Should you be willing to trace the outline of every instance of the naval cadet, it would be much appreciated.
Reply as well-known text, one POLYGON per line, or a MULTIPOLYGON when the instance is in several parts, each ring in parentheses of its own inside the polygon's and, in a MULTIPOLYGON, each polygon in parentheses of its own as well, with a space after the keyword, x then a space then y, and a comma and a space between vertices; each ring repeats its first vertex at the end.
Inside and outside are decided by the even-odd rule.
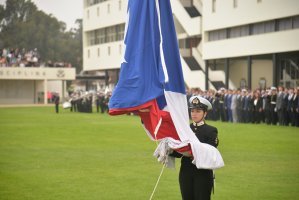
MULTIPOLYGON (((192 163, 193 157, 183 156, 175 151, 170 155, 176 157, 181 157, 181 166, 179 176, 179 181, 182 198, 184 200, 211 200, 211 194, 214 183, 214 179, 213 170, 205 169, 199 169, 192 163)), ((195 134, 200 142, 209 144, 215 147, 219 146, 218 145, 218 132, 217 128, 206 124, 205 120, 208 110, 212 109, 211 103, 206 99, 199 96, 194 96, 190 98, 190 102, 191 116, 192 122, 190 126, 192 130, 195 134)))

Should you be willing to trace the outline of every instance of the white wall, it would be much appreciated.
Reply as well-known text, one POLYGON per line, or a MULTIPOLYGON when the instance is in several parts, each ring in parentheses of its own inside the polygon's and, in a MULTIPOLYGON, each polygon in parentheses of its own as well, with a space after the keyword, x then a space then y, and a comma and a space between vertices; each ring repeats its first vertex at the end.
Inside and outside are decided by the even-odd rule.
POLYGON ((32 80, 0 80, 0 104, 33 104, 34 102, 34 81, 32 80))
POLYGON ((84 17, 83 24, 83 31, 87 31, 94 30, 105 27, 120 24, 125 22, 126 18, 127 4, 127 0, 110 0, 85 8, 84 7, 83 19, 84 17), (88 18, 88 14, 89 12, 89 16, 88 18))
POLYGON ((170 0, 173 14, 179 22, 187 34, 188 36, 192 36, 199 35, 202 33, 201 30, 201 23, 202 19, 200 16, 191 18, 187 12, 186 11, 182 4, 179 0, 170 0))
POLYGON ((61 102, 65 99, 64 98, 68 97, 68 94, 66 86, 66 82, 63 83, 63 81, 48 81, 47 84, 47 90, 50 92, 58 92, 60 96, 60 100, 61 102))
MULTIPOLYGON (((273 83, 272 80, 273 74, 272 65, 272 60, 254 60, 253 58, 252 63, 252 76, 251 85, 252 85, 251 89, 255 89, 259 88, 259 80, 264 77, 267 82, 267 87, 271 87, 273 83)), ((247 80, 248 75, 247 66, 247 60, 232 60, 231 62, 230 60, 229 76, 232 83, 229 86, 230 89, 236 89, 240 87, 240 82, 243 77, 246 80, 247 85, 248 83, 248 78, 247 80)))
POLYGON ((289 30, 269 33, 244 37, 223 40, 206 42, 203 43, 203 59, 212 59, 223 58, 238 57, 250 55, 255 55, 275 53, 282 52, 295 51, 299 51, 299 42, 298 38, 299 34, 299 29, 289 30))
POLYGON ((261 78, 265 78, 266 82, 266 87, 271 87, 273 84, 273 78, 272 80, 273 74, 273 69, 272 71, 273 64, 271 60, 253 60, 252 63, 252 89, 260 88, 259 87, 259 81, 261 78))
POLYGON ((121 41, 117 41, 119 42, 114 42, 103 44, 86 47, 83 50, 84 58, 83 62, 84 70, 87 71, 92 70, 96 70, 115 69, 120 67, 123 49, 123 42, 121 41), (90 55, 88 58, 88 50, 90 55), (109 55, 109 50, 107 49, 110 49, 110 53, 109 55), (98 53, 98 49, 99 51, 99 56, 98 53))
POLYGON ((292 16, 299 14, 299 0, 262 0, 259 4, 257 0, 237 0, 237 6, 235 9, 233 6, 233 0, 216 0, 215 12, 212 12, 212 0, 203 0, 203 27, 204 31, 214 30, 219 29, 253 23, 292 16))
POLYGON ((227 39, 214 41, 207 41, 209 31, 214 30, 260 22, 292 16, 299 15, 299 0, 262 0, 259 2, 256 0, 236 0, 237 5, 234 9, 233 0, 228 1, 216 0, 215 7, 215 12, 212 12, 212 0, 203 0, 203 38, 203 59, 209 59, 226 58, 275 53, 281 52, 298 51, 299 49, 299 42, 298 37, 299 33, 299 29, 267 33, 258 35, 252 35, 244 37, 227 39))
POLYGON ((93 5, 84 9, 83 32, 83 70, 85 71, 98 70, 115 69, 120 67, 121 57, 122 57, 123 45, 122 46, 123 41, 119 41, 102 44, 99 45, 87 46, 87 31, 89 31, 112 26, 119 24, 125 23, 127 16, 126 12, 127 10, 127 0, 112 0, 93 5), (89 12, 89 17, 87 16, 89 12), (110 48, 110 53, 108 52, 110 48))
MULTIPOLYGON (((40 94, 44 92, 44 81, 40 80, 0 80, 0 104, 25 104, 44 103, 44 96, 40 94), (39 103, 38 98, 41 98, 39 103)), ((64 84, 64 88, 61 80, 56 80, 58 81, 47 81, 47 88, 49 92, 58 92, 60 95, 61 102, 63 102, 63 98, 64 99, 62 95, 65 94, 64 98, 65 97, 69 96, 66 90, 66 84, 64 84)))

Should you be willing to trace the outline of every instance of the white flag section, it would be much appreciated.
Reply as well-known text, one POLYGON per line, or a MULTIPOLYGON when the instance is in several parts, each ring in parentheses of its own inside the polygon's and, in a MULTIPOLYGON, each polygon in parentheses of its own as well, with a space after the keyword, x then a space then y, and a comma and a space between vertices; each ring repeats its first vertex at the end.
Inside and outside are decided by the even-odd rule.
POLYGON ((192 154, 194 159, 193 162, 197 168, 210 169, 216 169, 224 166, 223 160, 218 150, 213 146, 199 142, 189 125, 188 107, 182 70, 176 35, 170 3, 170 0, 129 0, 128 5, 128 22, 126 30, 124 42, 126 46, 123 61, 121 64, 121 68, 119 81, 113 92, 112 96, 109 102, 109 113, 112 115, 124 114, 129 112, 133 112, 140 116, 144 127, 151 139, 161 141, 155 153, 160 162, 167 161, 167 154, 173 149, 183 154, 192 154))
MULTIPOLYGON (((209 144, 201 143, 191 129, 189 124, 189 120, 187 104, 186 95, 169 91, 166 91, 165 94, 167 105, 169 111, 175 127, 181 140, 183 144, 189 143, 191 146, 191 148, 194 159, 192 163, 196 165, 197 168, 208 169, 216 169, 220 168, 224 166, 224 162, 221 155, 217 149, 209 144)), ((180 148, 182 144, 176 142, 174 143, 170 141, 168 143, 172 149, 178 149, 173 145, 176 144, 180 148)))

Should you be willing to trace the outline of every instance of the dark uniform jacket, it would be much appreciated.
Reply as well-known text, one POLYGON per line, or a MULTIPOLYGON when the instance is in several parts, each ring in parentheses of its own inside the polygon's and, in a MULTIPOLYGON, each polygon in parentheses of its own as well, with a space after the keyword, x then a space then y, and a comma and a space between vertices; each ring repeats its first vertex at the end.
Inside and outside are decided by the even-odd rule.
POLYGON ((218 133, 217 128, 214 127, 207 124, 206 123, 200 126, 198 126, 192 123, 190 126, 192 130, 196 135, 200 142, 209 144, 215 147, 219 146, 218 145, 218 137, 217 139, 218 133))
MULTIPOLYGON (((190 127, 195 134, 199 140, 200 142, 209 144, 215 147, 217 147, 219 143, 218 136, 218 129, 205 123, 201 125, 197 126, 195 123, 191 123, 190 126, 190 127)), ((175 152, 170 155, 178 158, 182 157, 182 154, 180 154, 176 152, 175 152)), ((190 160, 189 156, 188 159, 190 160)))
MULTIPOLYGON (((183 156, 183 158, 181 154, 175 152, 171 155, 177 157, 182 157, 181 161, 181 165, 179 179, 181 192, 183 200, 210 200, 210 197, 213 185, 213 171, 206 169, 197 169, 195 165, 192 162, 193 158, 183 156)), ((190 127, 196 135, 200 142, 209 144, 215 147, 219 146, 218 145, 218 139, 217 137, 218 133, 217 128, 206 124, 199 125, 191 123, 190 127)))
MULTIPOLYGON (((191 123, 190 126, 192 130, 195 134, 199 140, 200 142, 209 144, 215 147, 217 147, 219 142, 218 141, 218 129, 205 123, 201 125, 197 126, 195 123, 191 123)), ((181 163, 182 164, 186 163, 191 164, 191 166, 197 167, 193 164, 192 163, 192 157, 190 160, 190 157, 183 157, 181 163)))

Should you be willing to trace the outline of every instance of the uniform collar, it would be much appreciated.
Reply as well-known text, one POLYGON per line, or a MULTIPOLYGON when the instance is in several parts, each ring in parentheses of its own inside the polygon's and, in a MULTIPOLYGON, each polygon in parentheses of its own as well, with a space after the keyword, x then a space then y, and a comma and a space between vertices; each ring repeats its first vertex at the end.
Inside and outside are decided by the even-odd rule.
POLYGON ((191 123, 196 127, 198 127, 204 125, 205 123, 206 122, 202 121, 197 123, 195 122, 191 123))

